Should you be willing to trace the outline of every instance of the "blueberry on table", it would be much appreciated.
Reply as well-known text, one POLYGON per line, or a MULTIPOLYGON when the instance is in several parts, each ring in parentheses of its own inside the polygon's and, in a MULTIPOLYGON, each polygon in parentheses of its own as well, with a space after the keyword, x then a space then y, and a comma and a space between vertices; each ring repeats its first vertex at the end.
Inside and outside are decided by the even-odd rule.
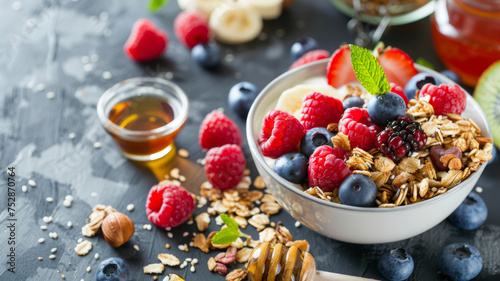
POLYGON ((472 191, 459 206, 448 218, 453 224, 462 229, 467 230, 473 230, 479 228, 485 221, 488 215, 488 212, 486 204, 478 194, 472 191))
POLYGON ((259 92, 257 86, 250 82, 245 81, 235 84, 230 90, 228 96, 228 103, 230 108, 242 118, 246 118, 253 102, 257 96, 259 92))
POLYGON ((132 277, 129 265, 123 259, 114 257, 115 258, 110 258, 105 260, 100 263, 98 269, 96 273, 96 281, 132 281, 132 277))
POLYGON ((328 145, 334 147, 330 139, 336 135, 327 129, 323 127, 317 127, 308 130, 303 136, 300 143, 300 149, 301 153, 305 155, 306 157, 310 157, 316 148, 323 145, 328 145))
POLYGON ((191 56, 193 60, 202 66, 206 68, 212 68, 216 66, 219 62, 219 51, 217 45, 214 43, 207 43, 203 44, 199 44, 193 47, 191 51, 191 56))
POLYGON ((310 37, 305 37, 299 39, 292 44, 291 49, 291 61, 293 62, 309 51, 317 49, 318 45, 317 41, 314 39, 310 37))
POLYGON ((287 153, 278 158, 274 166, 273 170, 279 175, 285 179, 293 183, 298 183, 296 184, 302 183, 305 179, 307 174, 307 170, 308 158, 300 153, 287 153))
POLYGON ((349 108, 355 107, 360 108, 362 108, 364 104, 365 103, 363 99, 357 96, 352 96, 347 98, 343 101, 343 105, 344 111, 349 108))
POLYGON ((354 206, 365 207, 372 205, 375 201, 377 192, 377 188, 373 180, 369 177, 364 175, 358 174, 353 174, 344 179, 339 188, 339 199, 341 200, 342 204, 354 206))
POLYGON ((438 268, 441 273, 452 280, 459 281, 464 281, 471 280, 479 274, 483 265, 483 261, 480 253, 475 247, 465 243, 454 243, 443 248, 438 259, 438 268))
POLYGON ((405 102, 402 97, 394 93, 386 92, 386 93, 379 95, 372 96, 368 102, 367 109, 370 116, 373 122, 377 125, 381 127, 385 127, 389 122, 397 119, 397 118, 406 114, 406 107, 405 102))
POLYGON ((399 281, 406 280, 412 274, 414 267, 414 262, 412 256, 407 252, 403 249, 397 248, 386 252, 382 254, 378 261, 378 268, 380 273, 387 279, 391 281, 399 281))
POLYGON ((434 75, 429 73, 419 73, 410 78, 410 79, 406 84, 404 87, 404 91, 408 99, 414 99, 416 94, 416 90, 421 90, 424 85, 428 83, 432 84, 437 85, 441 84, 440 80, 434 75))

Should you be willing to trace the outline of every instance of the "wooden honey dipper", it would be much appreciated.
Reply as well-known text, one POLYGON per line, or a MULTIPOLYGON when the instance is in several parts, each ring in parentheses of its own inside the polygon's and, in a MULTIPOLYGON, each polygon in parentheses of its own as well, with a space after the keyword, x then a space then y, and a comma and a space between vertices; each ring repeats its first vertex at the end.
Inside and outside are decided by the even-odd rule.
MULTIPOLYGON (((362 281, 375 280, 316 270, 315 261, 313 257, 304 247, 293 245, 288 247, 280 243, 272 244, 268 242, 264 242, 255 247, 249 256, 249 260, 246 265, 249 281, 312 281, 362 281)), ((305 244, 306 249, 309 244, 305 244)))

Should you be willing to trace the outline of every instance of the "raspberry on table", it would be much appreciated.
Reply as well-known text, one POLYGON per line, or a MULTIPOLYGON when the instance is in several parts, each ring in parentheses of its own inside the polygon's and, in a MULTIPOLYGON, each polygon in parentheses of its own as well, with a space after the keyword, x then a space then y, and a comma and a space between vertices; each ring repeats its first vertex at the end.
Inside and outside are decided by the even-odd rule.
POLYGON ((299 144, 303 134, 304 134, 304 127, 294 116, 289 113, 275 109, 272 109, 264 118, 261 133, 258 142, 264 156, 275 158, 277 158, 284 154, 293 150, 299 144))
POLYGON ((309 187, 313 187, 317 186, 322 190, 326 192, 332 191, 336 188, 338 188, 345 178, 352 174, 351 171, 343 159, 337 158, 333 153, 333 148, 325 145, 317 148, 309 159, 308 175, 309 187))
POLYGON ((210 31, 207 19, 201 13, 194 11, 183 11, 175 18, 174 23, 174 31, 177 38, 185 47, 190 49, 199 44, 208 43, 210 36, 210 31))
POLYGON ((233 188, 241 181, 246 165, 246 161, 243 152, 239 146, 232 144, 227 144, 220 147, 215 147, 209 150, 205 158, 206 164, 205 162, 204 170, 208 180, 216 189, 223 190, 233 188))
POLYGON ((467 95, 458 85, 454 85, 442 84, 438 86, 429 83, 429 84, 424 85, 418 95, 419 98, 430 96, 430 100, 429 102, 433 107, 436 115, 445 115, 449 113, 461 114, 465 110, 466 106, 466 101, 467 95))
POLYGON ((140 62, 154 59, 160 57, 167 49, 169 39, 166 33, 162 30, 156 27, 150 20, 144 19, 139 19, 134 24, 130 35, 123 48, 125 53, 131 60, 140 62))
POLYGON ((146 213, 149 220, 156 225, 163 228, 177 226, 181 224, 193 213, 195 206, 192 195, 185 189, 181 186, 166 182, 161 182, 157 185, 153 186, 149 192, 146 203, 146 213))
POLYGON ((300 121, 306 130, 317 127, 327 127, 331 123, 338 123, 340 119, 343 112, 343 105, 341 101, 335 98, 322 94, 318 92, 310 92, 302 99, 301 117, 300 121))
POLYGON ((325 50, 313 50, 308 52, 303 55, 292 64, 289 69, 293 69, 308 63, 319 60, 329 58, 330 56, 329 52, 325 50))
POLYGON ((345 111, 342 117, 339 122, 339 132, 340 132, 348 136, 350 143, 351 149, 358 147, 359 148, 368 151, 375 147, 375 141, 377 134, 381 129, 372 122, 368 113, 367 109, 354 108, 350 108, 345 111))
POLYGON ((241 147, 242 143, 242 135, 237 125, 228 117, 221 111, 217 110, 214 110, 205 117, 201 124, 198 139, 201 148, 208 150, 214 147, 219 147, 226 144, 235 144, 241 147))

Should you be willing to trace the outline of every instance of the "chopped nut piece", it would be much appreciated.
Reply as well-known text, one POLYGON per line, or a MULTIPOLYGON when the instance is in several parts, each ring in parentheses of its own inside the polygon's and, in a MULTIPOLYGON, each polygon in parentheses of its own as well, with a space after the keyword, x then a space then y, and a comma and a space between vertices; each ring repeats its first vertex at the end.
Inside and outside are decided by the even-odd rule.
POLYGON ((207 262, 207 264, 209 271, 214 271, 216 267, 216 262, 214 258, 212 257, 211 256, 207 262))
POLYGON ((454 158, 456 158, 454 154, 447 154, 449 155, 442 156, 439 161, 443 163, 444 166, 448 166, 449 161, 454 158))
POLYGON ((196 216, 195 219, 197 226, 198 231, 204 231, 209 228, 208 227, 211 221, 210 216, 208 213, 204 212, 196 216))
POLYGON ((257 176, 254 181, 253 184, 256 188, 261 189, 267 188, 266 187, 266 186, 261 176, 257 176))
POLYGON ((92 242, 85 240, 77 244, 74 249, 77 254, 81 256, 85 256, 92 248, 92 242))
POLYGON ((461 170, 462 168, 462 162, 461 160, 457 158, 454 158, 450 160, 448 164, 448 168, 452 170, 461 170))
POLYGON ((179 259, 175 256, 171 254, 161 253, 163 254, 158 254, 158 258, 161 262, 162 264, 170 266, 176 266, 180 264, 180 263, 179 259))
POLYGON ((160 274, 162 273, 164 269, 164 265, 161 263, 156 263, 154 264, 150 264, 144 267, 143 268, 144 273, 149 274, 160 274))
POLYGON ((247 276, 247 272, 243 269, 236 269, 232 271, 226 276, 226 281, 240 281, 244 280, 247 276))
POLYGON ((210 244, 209 242, 203 233, 198 233, 195 237, 193 243, 193 247, 199 248, 202 252, 208 253, 210 244))

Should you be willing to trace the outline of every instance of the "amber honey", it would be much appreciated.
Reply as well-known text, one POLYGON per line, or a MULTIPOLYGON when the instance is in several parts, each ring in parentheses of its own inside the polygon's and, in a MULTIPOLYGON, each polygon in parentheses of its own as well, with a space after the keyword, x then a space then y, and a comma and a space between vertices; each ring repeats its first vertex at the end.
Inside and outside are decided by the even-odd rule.
MULTIPOLYGON (((114 105, 110 111, 108 116, 109 120, 124 129, 135 131, 150 131, 165 126, 174 120, 174 111, 169 102, 161 97, 154 95, 146 95, 144 96, 135 96, 114 105)), ((124 153, 135 155, 151 155, 162 151, 173 144, 174 137, 181 128, 180 126, 177 130, 169 134, 155 138, 144 140, 134 140, 116 135, 112 136, 124 153)))

